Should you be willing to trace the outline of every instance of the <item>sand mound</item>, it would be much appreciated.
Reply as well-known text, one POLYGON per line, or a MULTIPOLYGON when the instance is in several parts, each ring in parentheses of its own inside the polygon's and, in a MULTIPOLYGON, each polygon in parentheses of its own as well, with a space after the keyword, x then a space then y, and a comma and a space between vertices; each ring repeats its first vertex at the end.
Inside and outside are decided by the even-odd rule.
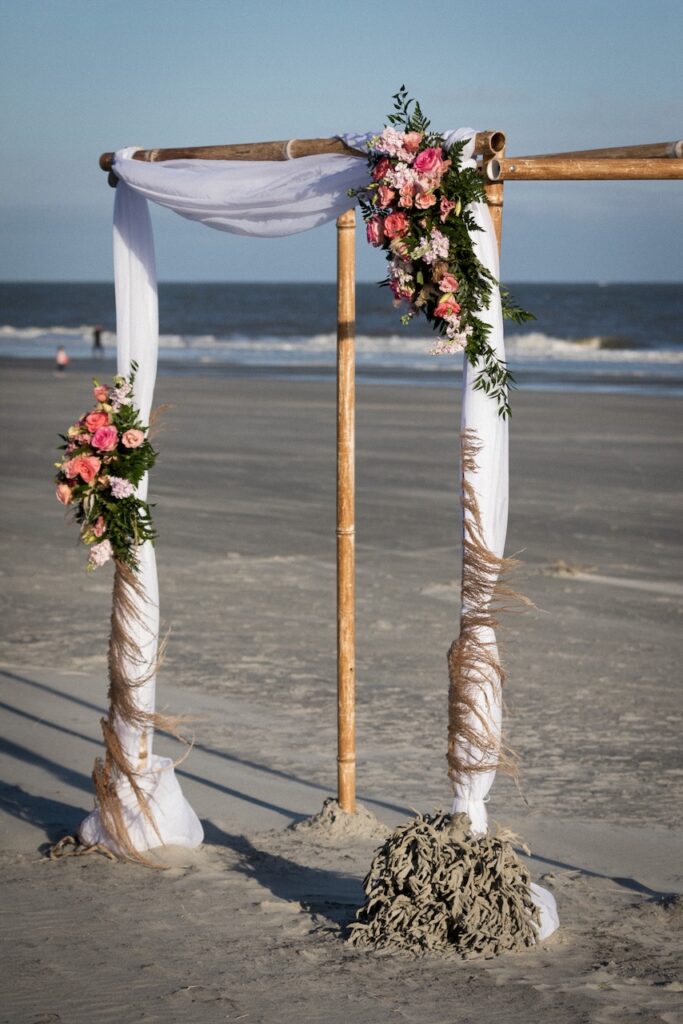
POLYGON ((292 830, 316 840, 333 841, 352 839, 370 839, 383 840, 389 835, 390 829, 381 822, 362 804, 356 804, 356 811, 353 815, 343 810, 336 799, 326 799, 320 812, 291 826, 292 830))
POLYGON ((420 816, 393 832, 376 854, 364 883, 366 901, 350 928, 349 940, 353 945, 400 949, 416 954, 432 951, 452 951, 464 957, 494 955, 535 945, 539 915, 531 899, 529 874, 514 853, 510 834, 472 836, 469 819, 465 814, 449 815, 438 811, 433 815, 420 816))

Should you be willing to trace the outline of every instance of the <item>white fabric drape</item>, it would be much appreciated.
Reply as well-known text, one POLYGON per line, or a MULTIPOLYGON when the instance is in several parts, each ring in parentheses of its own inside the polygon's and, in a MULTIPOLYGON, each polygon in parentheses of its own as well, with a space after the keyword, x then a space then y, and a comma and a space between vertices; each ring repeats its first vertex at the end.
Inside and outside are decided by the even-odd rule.
MULTIPOLYGON (((147 240, 153 236, 148 203, 134 191, 124 187, 116 193, 114 217, 114 258, 116 294, 117 340, 117 373, 128 377, 133 361, 138 367, 134 388, 135 401, 142 423, 149 423, 156 377, 158 350, 158 308, 155 254, 147 240)), ((154 711, 156 674, 149 674, 156 662, 159 627, 159 596, 155 553, 152 543, 146 542, 139 550, 139 580, 149 601, 138 609, 140 619, 131 621, 129 628, 143 658, 143 664, 130 664, 127 668, 128 678, 146 680, 137 690, 138 703, 147 712, 154 711)), ((137 761, 142 739, 140 728, 120 723, 117 732, 129 760, 133 763, 137 761)), ((148 490, 148 473, 136 488, 137 496, 146 501, 148 490)), ((152 756, 153 730, 149 729, 146 746, 148 767, 152 756)))
MULTIPOLYGON (((471 366, 468 360, 464 359, 461 432, 474 431, 481 445, 476 472, 464 471, 463 475, 475 488, 482 524, 482 538, 487 548, 499 558, 503 557, 506 539, 508 512, 508 421, 499 415, 497 402, 473 386, 482 366, 471 366)), ((468 813, 475 831, 484 832, 487 828, 486 798, 495 778, 495 771, 479 772, 475 771, 456 782, 453 811, 468 813)), ((499 275, 498 245, 488 206, 477 202, 471 208, 475 220, 481 230, 473 233, 474 250, 477 257, 498 281, 499 275)), ((484 713, 491 734, 495 735, 500 746, 502 707, 500 681, 484 671, 489 684, 477 691, 478 709, 484 713)), ((499 289, 495 288, 488 308, 480 311, 479 318, 490 326, 489 342, 499 360, 505 361, 504 333, 499 289)), ((465 128, 446 134, 446 147, 464 139, 470 140, 462 152, 463 164, 474 167, 474 129, 465 128)), ((492 629, 482 630, 479 639, 492 653, 496 651, 496 638, 492 629)), ((468 763, 475 764, 485 758, 481 750, 468 748, 459 752, 468 763)))
MULTIPOLYGON (((134 361, 138 367, 134 388, 134 398, 143 423, 149 422, 156 376, 158 344, 158 309, 155 259, 150 215, 146 200, 123 184, 117 189, 114 216, 114 257, 117 327, 117 372, 127 377, 134 361)), ((128 836, 134 848, 142 853, 163 843, 194 848, 203 842, 203 830, 199 819, 182 794, 171 759, 153 754, 153 728, 142 729, 117 718, 115 729, 128 761, 136 768, 137 780, 147 798, 154 825, 143 812, 127 780, 119 780, 117 791, 128 836)), ((154 713, 159 625, 159 597, 156 561, 153 544, 147 542, 138 549, 140 582, 145 599, 132 594, 137 614, 126 624, 142 658, 126 664, 126 675, 133 681, 140 681, 135 693, 137 706, 146 713, 154 713)), ((79 831, 82 841, 88 844, 113 845, 96 808, 81 824, 79 831)), ((147 498, 148 478, 146 473, 135 491, 143 501, 147 498)))
POLYGON ((160 163, 149 163, 132 159, 134 147, 116 153, 113 168, 115 174, 140 196, 172 210, 185 218, 198 221, 212 228, 237 234, 258 237, 284 236, 308 230, 333 220, 354 204, 347 194, 349 189, 362 187, 367 182, 367 165, 365 159, 338 154, 324 154, 283 161, 254 161, 177 160, 160 163))
MULTIPOLYGON (((153 164, 132 159, 133 149, 117 151, 112 169, 119 179, 115 209, 115 260, 119 370, 125 374, 131 358, 139 363, 136 397, 145 415, 153 393, 158 339, 158 315, 152 231, 145 199, 216 229, 255 237, 273 237, 305 231, 335 219, 353 204, 347 191, 367 183, 367 164, 365 158, 334 154, 268 162, 179 160, 153 164)), ((497 555, 503 557, 508 513, 508 425, 499 415, 496 402, 473 387, 478 370, 465 362, 461 429, 475 431, 482 446, 471 481, 477 493, 486 545, 497 555)), ((453 810, 468 812, 477 831, 487 830, 485 800, 496 773, 474 773, 458 781, 453 810)), ((474 235, 475 250, 482 263, 498 278, 498 253, 494 229, 486 204, 476 204, 473 214, 482 230, 474 235)), ((482 311, 480 317, 491 325, 490 343, 500 360, 505 358, 500 298, 497 288, 488 310, 482 311)), ((493 731, 500 735, 501 704, 499 687, 495 680, 480 697, 493 731)), ((534 897, 541 908, 543 925, 540 937, 544 938, 558 926, 552 896, 534 885, 534 897)), ((471 140, 462 155, 472 161, 475 131, 468 128, 445 134, 447 146, 465 138, 471 140)), ((352 147, 361 149, 371 133, 359 133, 340 136, 352 147)), ((482 753, 474 749, 466 753, 474 764, 482 753)), ((495 645, 494 634, 485 640, 495 645)), ((140 699, 147 699, 143 686, 140 699)))

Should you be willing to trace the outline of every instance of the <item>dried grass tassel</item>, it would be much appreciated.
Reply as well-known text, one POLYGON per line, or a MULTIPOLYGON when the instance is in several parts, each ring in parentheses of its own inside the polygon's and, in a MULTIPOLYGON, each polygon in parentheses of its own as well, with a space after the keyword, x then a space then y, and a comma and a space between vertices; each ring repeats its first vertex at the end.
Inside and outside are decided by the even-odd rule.
POLYGON ((138 767, 132 763, 119 738, 119 727, 128 726, 144 731, 151 728, 159 728, 182 740, 178 728, 181 718, 163 716, 140 707, 135 693, 157 672, 162 654, 158 651, 151 660, 145 655, 137 638, 142 632, 151 637, 151 630, 141 611, 149 601, 138 575, 127 564, 117 560, 115 564, 108 663, 109 671, 109 708, 107 717, 100 720, 106 750, 103 758, 96 759, 92 776, 102 826, 108 837, 123 856, 149 866, 161 866, 135 849, 129 837, 118 789, 123 780, 129 784, 141 812, 159 839, 159 846, 163 843, 146 795, 140 784, 138 767))
POLYGON ((463 519, 462 604, 459 636, 448 651, 449 693, 448 746, 448 772, 453 783, 470 774, 502 769, 510 774, 515 774, 514 758, 509 750, 501 748, 499 723, 492 720, 494 707, 500 707, 500 694, 506 676, 499 660, 495 631, 499 624, 497 616, 503 609, 501 598, 509 600, 504 610, 511 610, 515 603, 532 604, 528 600, 513 591, 505 582, 517 561, 497 556, 486 544, 477 494, 471 478, 477 470, 476 458, 482 446, 475 431, 467 430, 461 436, 462 503, 463 519))

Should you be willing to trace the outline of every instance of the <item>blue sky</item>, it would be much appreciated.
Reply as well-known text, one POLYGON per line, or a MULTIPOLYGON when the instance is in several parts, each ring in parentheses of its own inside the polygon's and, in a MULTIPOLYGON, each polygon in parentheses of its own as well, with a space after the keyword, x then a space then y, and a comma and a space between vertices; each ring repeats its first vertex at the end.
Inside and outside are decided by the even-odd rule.
MULTIPOLYGON (((0 0, 0 73, 2 80, 3 183, 0 198, 0 280, 109 280, 112 274, 110 229, 113 195, 97 165, 99 152, 127 145, 166 146, 317 136, 381 127, 391 107, 391 96, 404 81, 438 129, 468 125, 506 130, 510 155, 673 139, 683 136, 683 82, 680 71, 683 6, 679 0, 520 2, 446 0, 441 3, 299 0, 0 0)), ((506 280, 609 281, 681 279, 683 182, 510 183, 506 188, 502 277, 506 280)), ((331 280, 335 274, 333 228, 275 241, 238 238, 186 222, 166 210, 153 211, 160 280, 331 280)), ((358 242, 358 279, 375 280, 384 275, 382 256, 358 242)))

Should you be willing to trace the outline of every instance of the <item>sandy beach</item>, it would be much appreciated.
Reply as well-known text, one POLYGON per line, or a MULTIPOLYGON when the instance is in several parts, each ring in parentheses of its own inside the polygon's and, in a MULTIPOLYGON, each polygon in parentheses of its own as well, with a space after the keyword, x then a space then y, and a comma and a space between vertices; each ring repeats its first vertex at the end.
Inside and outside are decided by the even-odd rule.
MULTIPOLYGON (((681 534, 682 403, 669 397, 517 392, 511 430, 511 503, 508 551, 523 560, 515 582, 537 609, 508 618, 502 639, 508 676, 506 732, 520 760, 519 782, 498 776, 489 814, 530 842, 532 875, 555 893, 562 924, 557 936, 530 952, 477 961, 375 954, 354 950, 342 940, 378 839, 362 832, 335 837, 288 827, 317 812, 336 786, 335 601, 335 385, 314 380, 161 375, 155 395, 164 411, 156 441, 161 454, 152 478, 163 624, 171 632, 157 690, 160 707, 194 716, 196 746, 177 772, 185 793, 204 823, 206 843, 198 852, 166 850, 166 872, 91 856, 46 862, 39 851, 75 828, 92 806, 90 771, 100 747, 99 716, 104 708, 111 571, 86 574, 84 552, 55 499, 51 483, 56 435, 87 405, 91 374, 74 362, 62 381, 45 362, 0 363, 0 423, 2 427, 0 845, 3 963, 0 1024, 245 1021, 249 1024, 517 1022, 627 1024, 683 1022, 683 766, 680 755, 683 584, 681 534)), ((447 650, 457 631, 459 552, 457 497, 458 389, 364 383, 357 390, 358 788, 362 803, 388 826, 450 802, 445 769, 447 650)), ((182 750, 162 736, 157 749, 177 756, 182 750)))

